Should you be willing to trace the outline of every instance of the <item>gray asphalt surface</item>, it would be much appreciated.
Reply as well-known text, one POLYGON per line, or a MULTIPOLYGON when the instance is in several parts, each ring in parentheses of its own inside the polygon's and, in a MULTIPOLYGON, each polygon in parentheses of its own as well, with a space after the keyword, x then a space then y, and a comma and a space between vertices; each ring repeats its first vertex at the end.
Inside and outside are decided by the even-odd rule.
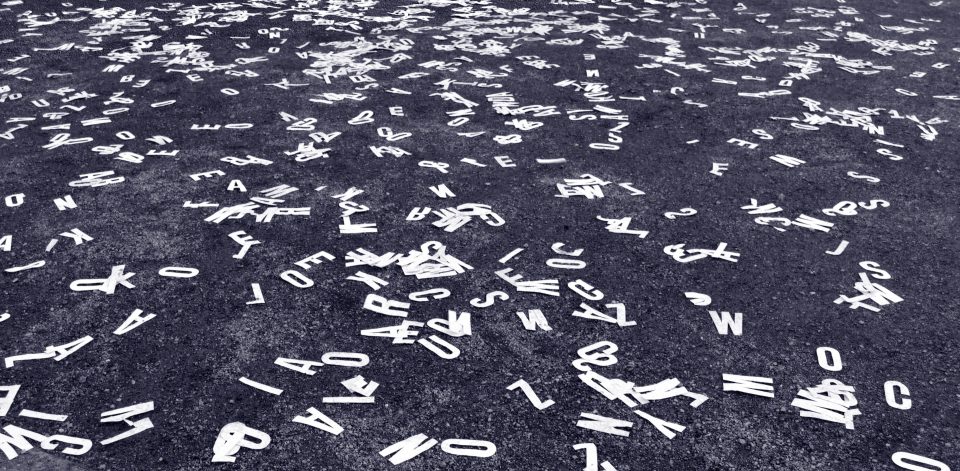
POLYGON ((21 385, 0 425, 90 440, 90 449, 77 457, 37 443, 0 467, 13 470, 315 470, 444 469, 579 470, 588 465, 585 442, 617 470, 899 470, 894 453, 914 453, 932 470, 960 467, 958 263, 960 3, 945 1, 650 1, 188 2, 112 1, 36 2, 0 2, 0 238, 0 309, 0 355, 8 359, 89 337, 93 340, 60 359, 19 360, 0 371, 0 385, 21 385), (578 378, 578 350, 603 340, 617 345, 617 364, 589 369, 642 387, 676 377, 687 390, 710 398, 696 408, 684 396, 633 406, 606 398, 578 378), (449 276, 419 279, 397 266, 346 266, 351 250, 406 255, 431 240, 471 268, 449 276), (851 426, 802 416, 792 400, 827 378, 854 387, 851 426), (496 453, 486 459, 445 453, 439 444, 395 467, 379 451, 418 433, 437 440, 470 439, 495 443, 496 453), (406 320, 424 323, 403 344, 362 332, 405 320, 363 309, 369 293, 411 304, 406 320), (232 464, 211 462, 220 429, 237 421, 272 437, 266 449, 239 449, 232 464), (127 423, 100 423, 100 413, 152 401, 151 428, 106 446, 100 442, 130 429, 127 423), (370 363, 357 369, 327 364, 309 376, 275 365, 277 357, 319 361, 328 352, 363 352, 370 363), (436 225, 440 213, 409 221, 414 208, 456 208, 467 203, 489 206, 452 232, 436 225), (775 398, 723 391, 722 373, 773 378, 775 398), (378 383, 373 404, 328 404, 323 397, 352 395, 340 383, 357 375, 378 383), (627 438, 576 426, 581 412, 634 422, 627 438), (507 268, 529 280, 558 280, 558 297, 519 290, 495 273, 507 268), (453 337, 425 324, 452 311, 471 313, 471 335, 453 337), (106 279, 117 265, 133 275, 111 293, 70 289, 77 279, 106 279), (338 436, 291 421, 313 406, 345 429, 338 436), (742 313, 742 335, 720 335, 709 311, 742 313), (670 246, 714 250, 723 242, 737 262, 711 257, 688 261, 670 246), (897 380, 909 389, 909 410, 888 406, 883 384, 897 380), (435 335, 460 350, 454 359, 443 359, 415 341, 435 335), (526 330, 517 313, 539 308, 552 330, 526 330), (840 372, 818 365, 817 347, 833 347, 843 359, 840 372), (137 308, 157 316, 120 336, 113 333, 137 308), (634 410, 686 427, 671 440, 634 410), (567 287, 578 278, 603 292, 603 300, 589 300, 567 287), (512 383, 522 379, 551 407, 539 411, 512 383), (375 223, 376 233, 341 233, 345 210, 353 224, 375 223), (248 202, 257 207, 218 222, 210 220, 219 210, 248 202), (446 298, 417 303, 409 294, 434 288, 450 290, 446 298), (612 317, 613 322, 574 316, 583 302, 612 317), (360 270, 389 282, 378 289, 347 278, 360 270), (59 423, 20 416, 22 409, 69 416, 59 423), (237 230, 259 240, 238 260, 237 230), (162 267, 195 267, 191 278, 160 276, 162 267), (291 269, 313 283, 301 289, 280 277, 291 269), (273 395, 238 382, 242 376, 284 391, 273 395), (834 301, 863 294, 877 311, 834 301), (323 250, 335 259, 298 267, 295 263, 323 250), (476 307, 494 290, 510 295, 488 307, 476 307), (309 215, 275 214, 268 208, 309 208, 309 215), (833 224, 817 230, 802 226, 805 216, 833 224), (710 296, 710 306, 692 304, 687 292, 710 296), (93 239, 77 244, 66 232, 76 228, 93 239), (60 211, 53 200, 68 195, 77 205, 60 211), (98 187, 82 175, 110 171, 98 187), (623 303, 627 325, 617 325, 615 303, 623 303), (429 188, 445 184, 455 196, 443 198, 429 188), (257 283, 264 302, 249 305, 257 283), (251 155, 272 162, 236 164, 251 155), (281 184, 296 192, 268 195, 281 184))

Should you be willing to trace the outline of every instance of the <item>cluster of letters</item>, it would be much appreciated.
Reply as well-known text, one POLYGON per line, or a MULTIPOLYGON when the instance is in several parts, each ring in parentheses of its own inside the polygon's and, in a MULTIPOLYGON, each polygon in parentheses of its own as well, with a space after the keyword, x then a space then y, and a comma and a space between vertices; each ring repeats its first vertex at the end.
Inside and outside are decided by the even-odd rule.
MULTIPOLYGON (((545 463, 547 469, 644 469, 605 455, 602 444, 648 427, 654 439, 680 442, 693 426, 659 416, 648 405, 661 400, 708 415, 715 398, 689 384, 712 384, 737 401, 780 401, 798 428, 813 422, 851 434, 860 430, 858 419, 882 406, 910 417, 926 384, 909 384, 891 370, 877 383, 860 384, 849 374, 845 339, 796 351, 797 361, 818 365, 819 375, 801 380, 729 367, 657 378, 613 366, 637 345, 652 307, 636 305, 598 265, 639 272, 626 247, 642 247, 644 265, 731 278, 739 266, 778 256, 764 244, 797 244, 843 273, 846 283, 808 308, 869 322, 878 316, 902 316, 909 285, 886 255, 861 249, 871 235, 856 225, 894 210, 905 200, 890 177, 918 163, 927 145, 951 135, 960 94, 955 77, 960 49, 931 38, 944 27, 940 16, 904 15, 864 0, 813 0, 806 2, 611 0, 498 1, 494 0, 243 0, 216 2, 0 1, 0 149, 6 168, 0 178, 0 330, 5 371, 0 382, 0 449, 9 461, 35 447, 93 464, 98 452, 171 436, 161 410, 170 395, 132 396, 77 412, 30 400, 24 391, 55 386, 35 381, 31 372, 94 363, 116 343, 161 336, 175 310, 196 310, 185 329, 204 330, 204 307, 178 305, 177 296, 125 310, 110 301, 145 291, 204 286, 205 304, 253 317, 273 303, 344 289, 364 293, 317 317, 322 324, 350 317, 357 346, 306 357, 270 342, 272 369, 251 369, 232 378, 254 402, 295 398, 306 377, 330 376, 325 395, 295 416, 226 421, 203 433, 206 464, 245 462, 277 445, 282 424, 291 422, 324 440, 371 431, 338 420, 338 407, 384 407, 379 394, 403 379, 425 385, 435 380, 414 370, 394 372, 391 382, 367 372, 370 364, 390 355, 455 370, 477 360, 469 352, 495 321, 521 342, 554 336, 578 339, 574 351, 539 351, 524 375, 497 374, 497 357, 485 357, 499 395, 596 438, 549 445, 574 450, 579 462, 545 463), (139 204, 144 218, 195 231, 193 259, 122 250, 100 218, 139 204), (60 295, 103 313, 65 339, 38 315, 60 295), (775 180, 826 179, 841 196, 817 208, 777 191, 775 180), (537 363, 563 364, 583 410, 568 415, 558 389, 570 386, 539 374, 537 363), (867 151, 841 160, 801 143, 853 139, 867 151), (672 200, 668 182, 637 176, 648 172, 701 183, 704 192, 672 200), (701 218, 723 220, 710 231, 668 231, 701 218), (883 99, 853 90, 869 83, 893 84, 883 99), (100 428, 60 427, 95 410, 100 428), (637 130, 660 118, 658 109, 675 113, 654 135, 637 130), (654 156, 659 141, 681 149, 670 157, 654 156), (756 176, 757 185, 735 188, 734 176, 756 176), (727 117, 719 124, 695 117, 716 112, 727 117), (751 234, 751 242, 730 235, 731 228, 751 234), (847 87, 840 93, 816 93, 820 87, 847 87), (735 197, 718 202, 716 187, 735 197), (14 300, 34 296, 28 308, 14 300)), ((440 452, 484 470, 501 453, 518 453, 491 426, 486 435, 378 432, 379 466, 415 463, 440 452)), ((684 290, 663 289, 659 297, 679 299, 708 335, 730 342, 749 342, 762 309, 689 282, 684 290)), ((898 446, 880 451, 875 469, 950 471, 946 456, 898 446)), ((924 2, 925 11, 956 15, 954 2, 924 2)), ((188 398, 201 377, 182 380, 178 396, 188 398)), ((115 223, 125 231, 139 231, 136 219, 115 223)), ((831 469, 856 469, 839 458, 831 469)))

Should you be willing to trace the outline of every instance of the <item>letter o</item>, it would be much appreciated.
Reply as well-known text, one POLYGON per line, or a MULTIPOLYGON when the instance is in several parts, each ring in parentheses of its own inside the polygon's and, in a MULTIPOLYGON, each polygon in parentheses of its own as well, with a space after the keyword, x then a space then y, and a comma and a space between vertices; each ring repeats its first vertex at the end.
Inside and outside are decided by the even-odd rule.
POLYGON ((167 277, 182 278, 191 278, 199 274, 199 270, 194 268, 186 267, 172 267, 165 267, 160 269, 158 273, 161 276, 167 277))
POLYGON ((289 283, 294 286, 302 289, 311 287, 315 284, 312 280, 296 270, 287 270, 280 275, 281 278, 289 283))

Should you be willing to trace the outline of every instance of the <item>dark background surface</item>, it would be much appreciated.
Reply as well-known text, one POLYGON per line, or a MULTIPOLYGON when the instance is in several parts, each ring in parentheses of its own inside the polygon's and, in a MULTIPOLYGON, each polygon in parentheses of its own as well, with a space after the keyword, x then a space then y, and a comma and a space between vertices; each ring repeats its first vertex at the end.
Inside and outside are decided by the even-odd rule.
MULTIPOLYGON (((933 97, 958 93, 960 10, 956 2, 828 1, 750 1, 738 13, 735 2, 552 4, 545 2, 476 2, 478 26, 451 25, 454 12, 468 2, 300 4, 194 4, 222 28, 182 23, 183 13, 147 9, 151 2, 25 2, 0 12, 0 70, 29 69, 0 79, 23 98, 0 103, 1 117, 37 117, 0 146, 2 196, 25 193, 22 207, 0 207, 0 235, 13 234, 12 251, 0 253, 4 268, 46 259, 44 268, 0 275, 0 309, 13 317, 0 325, 0 356, 34 353, 90 334, 95 340, 63 361, 28 361, 0 371, 0 384, 22 384, 14 406, 0 423, 93 439, 94 449, 76 458, 35 448, 0 469, 393 469, 378 451, 413 434, 492 441, 499 452, 485 459, 447 455, 437 446, 395 469, 583 469, 583 454, 571 445, 591 441, 616 469, 896 470, 890 455, 904 450, 960 467, 958 420, 957 184, 958 102, 933 97), (401 301, 410 292, 444 286, 454 293, 448 299, 414 304, 409 319, 424 322, 454 309, 473 313, 473 335, 451 340, 463 354, 446 361, 417 345, 391 345, 388 339, 359 336, 359 330, 400 323, 361 308, 368 286, 344 279, 359 269, 390 281, 378 294, 401 301), (672 377, 711 399, 694 410, 683 397, 651 403, 642 410, 688 428, 670 441, 620 403, 607 400, 580 382, 571 363, 580 347, 602 340, 617 343, 619 363, 598 372, 647 385, 672 377), (312 103, 317 94, 358 92, 346 76, 327 83, 303 73, 315 61, 294 54, 355 50, 344 42, 388 36, 411 39, 410 59, 370 73, 379 87, 363 90, 364 102, 312 103), (624 328, 570 316, 582 300, 564 287, 559 298, 518 292, 495 276, 499 258, 518 246, 527 249, 508 264, 527 279, 587 280, 606 294, 605 302, 624 302, 637 326, 624 328), (353 248, 404 253, 434 239, 475 269, 456 277, 419 280, 390 268, 343 267, 343 256, 353 248), (799 416, 790 399, 827 377, 855 386, 860 411, 855 429, 799 416), (312 207, 311 216, 203 222, 216 208, 184 209, 183 201, 241 204, 254 192, 281 184, 298 187, 281 206, 312 207), (600 103, 630 116, 618 151, 593 150, 617 121, 568 120, 566 111, 594 107, 574 88, 553 85, 565 79, 605 83, 613 96, 644 96, 647 100, 600 103), (827 124, 805 131, 770 117, 805 117, 799 96, 818 100, 825 109, 884 108, 874 119, 886 135, 827 124), (874 260, 893 277, 880 283, 905 299, 876 313, 832 303, 840 294, 853 295, 860 261, 874 260), (164 43, 193 42, 217 66, 260 55, 270 60, 232 67, 256 71, 256 78, 195 69, 197 83, 159 62, 164 43), (453 233, 405 217, 414 206, 449 207, 465 203, 488 203, 507 223, 497 228, 475 221, 453 233), (235 464, 209 463, 218 430, 236 420, 269 434, 273 441, 265 450, 240 450, 235 464), (758 225, 742 208, 751 198, 780 205, 785 216, 816 215, 837 224, 829 233, 758 225), (330 157, 298 164, 288 155, 310 132, 288 130, 279 113, 317 118, 316 131, 344 133, 328 144, 330 157), (126 428, 97 422, 102 411, 153 400, 153 429, 112 445, 98 444, 126 428), (830 58, 817 58, 821 71, 785 87, 776 84, 794 69, 782 64, 807 51, 891 67, 872 75, 849 74, 830 58), (509 90, 521 105, 557 106, 559 116, 514 116, 545 123, 535 130, 518 131, 492 110, 484 95, 509 90), (361 370, 327 366, 313 377, 274 366, 276 357, 316 360, 330 351, 365 352, 372 362, 361 370), (353 222, 377 222, 377 234, 341 235, 336 195, 354 185, 366 192, 353 199, 372 208, 353 222), (463 107, 433 95, 446 78, 502 84, 499 89, 454 85, 450 89, 479 104, 467 125, 450 127, 446 113, 463 107), (681 265, 662 252, 667 244, 713 249, 720 241, 742 254, 738 263, 709 259, 681 265), (358 374, 380 383, 375 404, 321 404, 321 397, 346 394, 339 382, 358 374), (721 373, 774 377, 776 399, 722 392, 721 373), (611 181, 602 199, 556 198, 556 184, 586 173, 611 181), (308 272, 316 286, 299 290, 277 277, 297 261, 323 249, 338 258, 308 272), (106 277, 120 263, 137 276, 114 294, 70 291, 73 279, 106 277), (135 10, 149 19, 115 28, 94 50, 35 51, 94 39, 92 27, 135 10), (59 107, 59 86, 98 95, 75 103, 88 108, 51 121, 30 101, 44 99, 59 107), (575 427, 582 411, 636 422, 629 438, 575 427), (704 64, 709 72, 666 67, 637 69, 666 51, 654 38, 672 38, 687 56, 676 60, 704 64), (935 39, 929 56, 907 51, 877 54, 869 44, 845 40, 850 31, 905 45, 935 39), (718 66, 702 47, 741 48, 772 59, 741 67, 718 66), (110 50, 124 51, 143 33, 160 37, 117 73, 104 72, 110 50), (560 270, 546 266, 554 242, 583 249, 584 270, 560 270), (90 150, 114 142, 143 155, 150 149, 179 149, 176 157, 148 156, 138 165, 90 150), (347 429, 338 437, 290 421, 315 406, 347 429), (744 312, 744 336, 718 336, 707 310, 744 312), (881 199, 891 206, 833 219, 819 212, 839 202, 881 199), (459 37, 505 44, 504 55, 434 49, 459 37), (893 410, 884 401, 882 384, 890 379, 910 386, 913 409, 893 410), (78 175, 107 169, 125 177, 124 183, 96 188, 70 188, 78 175), (507 385, 522 378, 557 405, 539 412, 507 385), (646 238, 607 232, 598 217, 633 217, 631 227, 651 231, 646 238), (601 14, 607 38, 632 33, 618 49, 597 48, 601 39, 571 25, 596 25, 601 14), (516 311, 541 308, 554 330, 524 331, 516 311), (158 316, 122 337, 111 334, 136 307, 158 316), (817 365, 817 346, 838 348, 845 368, 832 374, 817 365), (936 140, 926 142, 914 122, 893 118, 888 109, 926 121, 939 116, 936 140), (293 19, 295 14, 357 23, 356 35, 293 19), (262 241, 241 261, 228 234, 239 229, 262 241), (468 300, 499 288, 512 298, 487 309, 472 308, 468 300), (96 239, 80 246, 65 238, 45 253, 48 240, 75 226, 96 239), (40 147, 61 131, 95 141, 46 151, 40 147), (131 107, 108 125, 84 127, 79 123, 118 105, 131 107), (156 276, 165 265, 197 267, 201 275, 187 280, 156 276), (16 417, 23 408, 71 416, 64 424, 16 417), (219 159, 247 154, 273 160, 270 166, 234 166, 219 159), (248 130, 191 131, 190 124, 254 123, 248 130), (875 137, 903 145, 899 162, 877 153, 875 137), (414 155, 376 158, 369 145, 398 145, 414 155), (285 390, 273 397, 237 382, 241 375, 285 390), (477 79, 466 70, 512 67, 509 77, 477 79), (416 65, 433 60, 455 62, 460 55, 472 59, 444 72, 416 65), (391 144, 376 134, 382 125, 414 135, 391 144), (775 153, 796 156, 807 163, 790 169, 767 158, 775 153), (710 308, 693 306, 683 295, 687 290, 711 295, 710 308), (531 54, 560 67, 538 70, 516 58, 531 54), (51 200, 72 193, 79 208, 59 212, 51 200), (759 99, 737 95, 788 87, 792 94, 759 99), (363 110, 373 110, 375 123, 353 126, 345 122, 363 110), (267 303, 250 306, 250 283, 261 283, 267 303), (446 183, 458 196, 441 201, 427 187, 446 183), (694 22, 744 30, 741 35, 710 28, 698 39, 694 22), (418 166, 420 160, 448 162, 449 174, 418 166), (215 169, 228 175, 194 182, 189 174, 215 169), (492 136, 521 133, 523 143, 500 145, 492 136), (669 220, 663 212, 697 208, 698 215, 669 220), (118 90, 136 103, 103 105, 118 90), (731 164, 722 178, 709 173, 713 161, 731 164), (727 143, 732 137, 759 143, 754 151, 727 143), (529 38, 583 40, 579 45, 555 45, 529 38), (284 79, 310 85, 285 89, 267 85, 284 79), (241 179, 248 193, 225 191, 231 179, 241 179), (492 158, 509 154, 517 167, 501 168, 492 158), (272 40, 257 30, 270 27, 289 28, 272 40), (851 170, 879 178, 876 184, 846 176, 851 170), (619 183, 628 181, 647 194, 633 197, 619 183), (49 24, 29 29, 27 10, 49 24), (144 140, 157 134, 174 140, 163 147, 144 140), (843 240, 851 243, 840 256, 825 255, 843 240), (230 11, 258 13, 242 21, 230 21, 230 11), (538 165, 536 158, 560 158, 564 165, 538 165), (397 78, 414 70, 431 74, 414 80, 397 78), (543 32, 508 30, 539 23, 543 32), (774 140, 760 140, 751 129, 767 130, 774 140), (158 109, 148 105, 170 98, 178 103, 158 109), (40 127, 72 122, 69 132, 40 127), (927 29, 901 35, 890 26, 927 29), (491 6, 530 9, 509 15, 491 6), (403 106, 405 117, 390 116, 390 106, 403 106), (488 167, 465 165, 461 158, 476 158, 488 167), (137 136, 128 142, 114 136, 122 130, 137 136), (384 93, 393 86, 413 95, 384 93), (415 16, 400 26, 403 10, 415 16), (475 138, 456 133, 486 131, 475 138)), ((395 54, 375 49, 354 57, 355 62, 395 54)))

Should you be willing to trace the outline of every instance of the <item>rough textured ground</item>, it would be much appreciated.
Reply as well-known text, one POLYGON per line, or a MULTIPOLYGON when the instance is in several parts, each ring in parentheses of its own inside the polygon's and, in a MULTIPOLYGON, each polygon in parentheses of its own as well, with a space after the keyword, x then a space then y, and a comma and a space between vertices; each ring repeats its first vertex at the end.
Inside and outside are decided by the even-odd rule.
POLYGON ((906 451, 952 468, 960 467, 957 204, 960 6, 956 1, 875 1, 459 1, 39 2, 0 2, 0 198, 0 298, 0 354, 8 359, 91 336, 92 340, 63 358, 19 361, 0 371, 0 385, 21 385, 0 425, 91 440, 92 447, 79 457, 61 453, 67 445, 34 448, 10 461, 0 459, 0 469, 99 470, 585 469, 588 455, 574 444, 595 443, 599 460, 621 470, 899 470, 892 454, 906 451), (695 409, 684 396, 631 407, 586 386, 573 365, 578 349, 602 341, 617 344, 617 364, 582 368, 644 386, 676 377, 687 390, 710 397, 695 409), (453 276, 418 279, 397 267, 345 266, 349 251, 408 254, 430 240, 473 268, 453 276), (412 304, 405 320, 419 322, 470 311, 472 335, 453 337, 428 326, 412 327, 406 344, 360 332, 404 321, 362 308, 369 293, 412 304), (801 415, 790 401, 830 377, 856 389, 852 427, 801 415), (445 453, 438 445, 395 467, 379 451, 421 432, 437 440, 460 438, 492 442, 497 454, 482 459, 445 453), (211 463, 220 428, 237 421, 271 436, 269 447, 239 450, 234 464, 211 463), (151 401, 152 428, 107 446, 99 443, 130 428, 99 421, 101 412, 151 401), (479 217, 451 232, 433 224, 438 215, 408 221, 414 208, 451 208, 470 203, 489 205, 491 225, 479 217), (326 364, 312 377, 273 364, 278 357, 317 361, 327 352, 361 352, 371 361, 360 369, 326 364), (339 383, 358 374, 379 384, 373 404, 324 404, 321 398, 351 394, 339 383), (773 378, 774 399, 722 391, 724 373, 773 378), (741 255, 735 263, 713 257, 682 263, 664 251, 673 245, 714 250, 720 242, 741 255), (206 218, 282 184, 298 190, 216 223, 206 218), (71 290, 74 280, 106 278, 117 264, 136 274, 113 292, 71 290), (634 422, 628 438, 576 426, 582 412, 634 422), (519 291, 495 273, 505 267, 529 280, 559 280, 558 296, 519 291), (629 326, 571 315, 584 303, 615 316, 604 304, 623 303, 629 326), (291 421, 314 406, 344 428, 338 436, 291 421), (743 313, 742 335, 719 334, 710 310, 743 313), (858 295, 859 272, 888 291, 865 287, 877 312, 833 300, 858 295), (887 380, 909 387, 910 410, 891 408, 883 392, 887 380), (459 348, 459 357, 445 360, 414 341, 434 335, 459 348), (541 309, 552 330, 526 330, 516 312, 541 309), (521 378, 553 406, 540 411, 510 385, 521 378), (633 409, 687 427, 671 440, 633 409), (113 333, 136 308, 157 316, 121 336, 113 333), (829 372, 817 363, 818 346, 839 351, 843 369, 829 372), (342 212, 365 209, 349 216, 354 224, 375 223, 376 233, 342 234, 342 212), (604 293, 602 301, 586 300, 567 286, 581 278, 604 293), (110 171, 124 180, 98 186, 76 184, 84 174, 110 171), (242 230, 261 242, 236 260, 240 246, 228 235, 242 230), (410 302, 409 293, 446 287, 449 298, 410 302), (389 282, 377 290, 347 278, 360 270, 389 282), (294 263, 322 250, 336 258, 303 270, 294 263), (309 215, 282 215, 258 223, 270 208, 309 208, 309 215), (62 423, 19 416, 23 409, 70 416, 62 423), (602 198, 572 182, 585 174, 601 181, 602 198), (483 309, 470 303, 498 289, 510 297, 483 309), (279 275, 296 269, 314 285, 298 289, 279 275), (278 397, 242 384, 241 376, 284 390, 278 397), (159 276, 169 266, 196 268, 191 279, 159 276), (822 231, 797 225, 801 214, 834 224, 822 231), (612 231, 598 217, 630 219, 627 233, 612 231), (490 94, 511 93, 517 105, 493 108, 490 94), (751 199, 781 208, 769 214, 750 214, 751 199), (546 261, 580 259, 586 268, 566 270, 546 261), (227 157, 255 156, 273 163, 235 165, 227 157), (75 227, 92 238, 78 245, 63 233, 75 227), (59 210, 53 200, 72 194, 77 208, 59 210), (828 211, 845 200, 857 207, 850 216, 828 211), (710 306, 694 305, 686 292, 707 294, 710 306), (794 167, 769 159, 777 154, 801 159, 794 167), (443 184, 456 195, 442 199, 429 188, 443 184), (253 282, 261 286, 264 302, 251 305, 253 282), (551 248, 558 241, 581 255, 560 255, 551 248), (364 191, 344 202, 336 198, 352 187, 364 191), (516 248, 526 249, 505 263, 497 261, 516 248), (694 216, 666 215, 693 207, 694 216))

